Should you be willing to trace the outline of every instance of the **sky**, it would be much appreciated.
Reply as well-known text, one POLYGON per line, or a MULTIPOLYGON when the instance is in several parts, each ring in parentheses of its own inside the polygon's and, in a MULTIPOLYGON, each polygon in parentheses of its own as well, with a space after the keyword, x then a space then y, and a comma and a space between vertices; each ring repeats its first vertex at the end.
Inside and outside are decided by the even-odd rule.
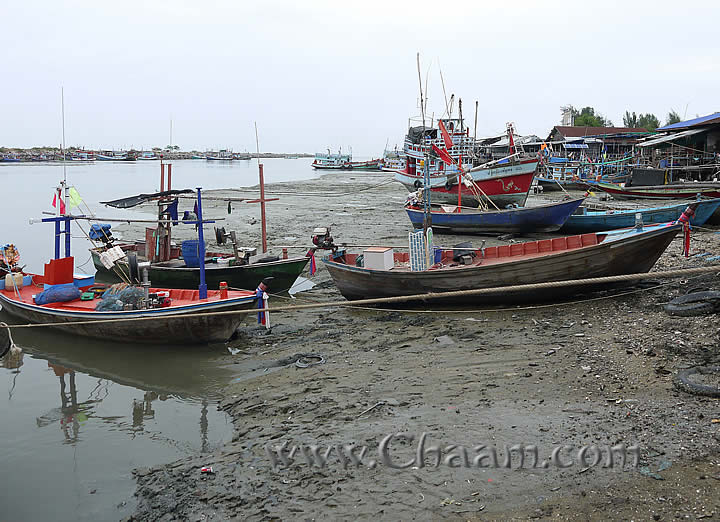
POLYGON ((315 0, 301 2, 257 0, 187 2, 159 0, 108 2, 24 0, 4 3, 0 9, 4 22, 0 37, 0 147, 58 146, 62 141, 61 93, 64 89, 66 145, 104 149, 144 149, 169 145, 172 120, 172 142, 185 150, 231 148, 236 151, 256 150, 254 125, 257 121, 261 152, 315 152, 343 147, 359 156, 380 156, 385 147, 401 146, 410 117, 420 116, 417 52, 429 118, 441 116, 446 110, 445 96, 462 99, 465 121, 472 126, 478 101, 477 137, 498 135, 511 120, 519 134, 546 136, 561 118, 560 106, 593 107, 620 127, 625 110, 658 115, 662 123, 671 109, 688 118, 720 111, 720 39, 716 38, 720 2, 609 1, 591 2, 381 1, 346 2, 315 0))

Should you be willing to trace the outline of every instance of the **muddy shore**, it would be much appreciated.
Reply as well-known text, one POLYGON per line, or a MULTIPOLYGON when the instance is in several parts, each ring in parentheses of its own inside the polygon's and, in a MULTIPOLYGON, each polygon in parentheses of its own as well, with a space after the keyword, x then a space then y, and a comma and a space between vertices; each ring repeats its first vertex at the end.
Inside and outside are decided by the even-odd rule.
MULTIPOLYGON (((655 520, 720 518, 720 400, 686 394, 672 387, 677 370, 699 364, 720 364, 718 315, 682 318, 667 315, 659 304, 695 288, 720 290, 717 274, 682 280, 666 280, 579 296, 573 303, 476 310, 439 308, 427 311, 332 308, 272 314, 272 330, 258 328, 250 317, 226 358, 226 366, 245 369, 225 391, 221 407, 235 419, 235 437, 220 450, 154 468, 136 470, 139 520, 312 519, 525 519, 530 518, 655 520), (319 445, 321 456, 329 446, 354 444, 368 447, 361 464, 344 469, 336 448, 329 453, 327 467, 310 466, 300 450, 291 465, 273 468, 270 452, 287 441, 287 447, 319 445), (477 445, 496 448, 501 461, 505 445, 535 445, 547 469, 511 461, 511 468, 465 467, 460 459, 447 459, 467 448, 471 462, 477 445), (639 447, 640 466, 583 466, 576 454, 581 447, 595 444, 602 448, 619 444, 639 447), (426 446, 439 445, 445 462, 435 468, 433 454, 400 470, 382 463, 381 442, 395 432, 413 435, 413 442, 396 437, 388 444, 394 467, 413 460, 421 434, 427 434, 426 446), (325 363, 301 369, 293 363, 299 353, 322 353, 325 363), (564 445, 562 462, 550 459, 554 448, 564 445), (214 473, 201 473, 202 466, 212 466, 214 473)), ((269 244, 307 247, 313 226, 330 226, 337 243, 405 245, 410 225, 402 207, 407 192, 385 174, 334 173, 314 180, 270 185, 267 190, 281 199, 268 204, 269 244)), ((224 228, 236 231, 244 246, 260 244, 258 205, 235 204, 228 216, 227 203, 207 200, 206 216, 225 216, 224 228)), ((319 260, 313 290, 296 295, 295 303, 342 299, 319 260)), ((674 240, 654 270, 703 266, 702 257, 681 257, 681 239, 674 240)), ((720 253, 720 234, 715 230, 695 230, 691 253, 720 253)), ((257 191, 213 191, 212 196, 256 197, 257 191)), ((438 235, 435 242, 447 247, 469 236, 438 235)), ((473 243, 499 244, 497 237, 469 237, 473 243)), ((536 202, 561 198, 557 193, 532 197, 536 202)), ((179 227, 176 240, 190 238, 192 233, 179 227)), ((289 296, 271 299, 271 304, 288 304, 289 296)), ((125 228, 123 235, 136 237, 139 230, 125 228)))

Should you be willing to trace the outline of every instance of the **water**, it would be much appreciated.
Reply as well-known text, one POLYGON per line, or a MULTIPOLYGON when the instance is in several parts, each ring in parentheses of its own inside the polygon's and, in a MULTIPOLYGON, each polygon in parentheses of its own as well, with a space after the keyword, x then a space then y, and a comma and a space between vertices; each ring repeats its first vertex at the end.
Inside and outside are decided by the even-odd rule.
MULTIPOLYGON (((228 352, 224 345, 189 347, 138 346, 79 338, 47 329, 13 330, 14 341, 25 351, 20 366, 0 367, 0 468, 4 471, 0 495, 0 512, 2 520, 117 520, 133 513, 135 484, 131 472, 132 468, 158 465, 201 451, 209 451, 233 437, 230 419, 215 409, 222 389, 245 370, 240 365, 222 366, 221 357, 228 352)), ((28 219, 51 209, 53 189, 62 177, 61 164, 16 164, 0 166, 0 182, 4 190, 0 244, 11 242, 17 245, 28 271, 42 271, 42 264, 53 255, 52 224, 28 224, 28 219)), ((159 162, 67 164, 68 181, 76 187, 93 212, 102 217, 133 216, 140 214, 106 208, 99 201, 159 190, 159 162)), ((257 162, 210 163, 202 160, 173 162, 173 187, 233 188, 257 184, 257 162)), ((321 174, 312 170, 309 159, 289 160, 263 159, 267 182, 307 179, 321 174)), ((78 265, 85 261, 88 244, 79 231, 73 231, 73 251, 78 265)), ((10 321, 0 311, 0 321, 10 321)))
MULTIPOLYGON (((61 163, 1 163, 0 168, 0 186, 3 194, 0 233, 0 245, 13 242, 20 250, 23 261, 30 272, 42 272, 43 264, 54 254, 53 225, 49 223, 30 224, 28 219, 48 217, 41 212, 51 212, 54 189, 63 178, 63 167, 61 163)), ((138 194, 158 191, 160 187, 160 161, 155 161, 122 162, 66 163, 67 180, 70 185, 74 185, 94 215, 107 218, 129 217, 151 219, 155 217, 131 211, 114 209, 98 204, 100 202, 138 194)), ((201 187, 205 189, 236 188, 258 185, 258 161, 209 162, 205 160, 173 161, 172 186, 176 189, 201 187)), ((323 173, 311 168, 311 157, 292 160, 280 159, 263 159, 265 181, 269 183, 310 179, 323 173)), ((94 272, 87 250, 88 244, 82 231, 74 223, 72 248, 79 271, 94 272)), ((84 205, 73 213, 88 212, 84 205)), ((86 231, 89 224, 80 222, 86 231)))

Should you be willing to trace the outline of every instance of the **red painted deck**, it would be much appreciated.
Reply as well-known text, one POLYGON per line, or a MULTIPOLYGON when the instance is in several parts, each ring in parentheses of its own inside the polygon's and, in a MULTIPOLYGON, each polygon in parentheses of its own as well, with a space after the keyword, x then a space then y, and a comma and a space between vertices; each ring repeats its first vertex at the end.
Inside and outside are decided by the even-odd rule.
MULTIPOLYGON (((220 290, 208 290, 208 298, 204 300, 199 300, 199 290, 177 289, 150 288, 149 293, 164 292, 169 292, 173 303, 166 309, 172 309, 178 307, 202 303, 209 303, 221 301, 220 290)), ((0 293, 10 300, 19 301, 29 304, 34 304, 32 296, 40 294, 43 290, 43 285, 34 284, 19 289, 19 298, 14 289, 10 289, 0 290, 0 293)), ((99 298, 93 300, 83 301, 79 299, 72 301, 61 303, 50 303, 42 306, 43 308, 72 311, 84 311, 82 312, 94 311, 99 298)), ((249 291, 238 291, 228 290, 228 299, 254 296, 256 293, 249 291)), ((35 278, 42 279, 38 276, 32 275, 35 278)))
MULTIPOLYGON (((514 244, 489 247, 485 248, 483 257, 481 250, 475 250, 476 256, 471 265, 464 265, 453 262, 453 250, 443 250, 441 261, 442 265, 436 265, 429 270, 450 270, 463 267, 496 265, 523 259, 537 258, 565 251, 596 245, 602 242, 607 236, 603 234, 590 233, 586 234, 555 238, 514 244)), ((398 264, 391 270, 398 271, 409 271, 409 252, 396 252, 393 259, 398 264)), ((348 265, 354 266, 358 254, 346 254, 344 257, 348 265)), ((465 250, 461 248, 457 250, 465 250)))

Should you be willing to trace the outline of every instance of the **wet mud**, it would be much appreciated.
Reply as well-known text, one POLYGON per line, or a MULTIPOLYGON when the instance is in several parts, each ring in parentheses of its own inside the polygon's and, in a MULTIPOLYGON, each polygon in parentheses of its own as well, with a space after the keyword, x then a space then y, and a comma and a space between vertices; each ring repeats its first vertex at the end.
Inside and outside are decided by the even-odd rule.
MULTIPOLYGON (((689 279, 659 280, 581 295, 573 302, 493 309, 468 306, 458 309, 428 305, 423 311, 362 308, 327 308, 272 314, 269 332, 249 318, 224 361, 228 368, 238 368, 238 378, 223 390, 222 407, 236 423, 234 439, 221 449, 162 466, 135 470, 138 504, 136 520, 315 519, 406 519, 497 520, 540 518, 658 520, 720 518, 720 400, 683 393, 672 385, 677 370, 700 364, 720 364, 718 316, 677 317, 668 315, 660 305, 695 288, 720 290, 718 276, 714 273, 689 279), (321 353, 325 363, 300 369, 294 362, 303 353, 321 353), (608 466, 607 448, 631 447, 624 466, 617 459, 608 466), (523 445, 529 451, 522 466, 516 453, 510 453, 509 467, 505 466, 506 446, 523 445), (581 448, 594 445, 603 454, 596 464, 592 449, 580 455, 581 448), (366 447, 363 457, 352 462, 349 445, 354 445, 355 457, 366 447), (417 457, 423 433, 425 451, 417 457)), ((271 185, 268 192, 282 193, 279 201, 268 204, 269 244, 308 247, 313 226, 330 226, 337 243, 405 245, 410 225, 402 207, 407 192, 384 175, 342 173, 304 182, 271 185)), ((225 214, 225 228, 235 230, 248 246, 259 244, 258 205, 236 204, 227 216, 227 202, 206 202, 207 215, 225 214)), ((270 306, 342 299, 319 260, 312 291, 272 298, 270 306)), ((703 266, 702 256, 683 258, 680 237, 676 238, 653 270, 703 266)), ((720 234, 710 228, 693 232, 692 253, 719 253, 720 234)), ((435 242, 447 247, 468 237, 437 235, 435 242)), ((561 198, 560 193, 532 197, 539 202, 561 198)), ((502 243, 494 237, 476 237, 471 242, 502 243)), ((253 196, 250 192, 232 191, 212 195, 253 196)))

